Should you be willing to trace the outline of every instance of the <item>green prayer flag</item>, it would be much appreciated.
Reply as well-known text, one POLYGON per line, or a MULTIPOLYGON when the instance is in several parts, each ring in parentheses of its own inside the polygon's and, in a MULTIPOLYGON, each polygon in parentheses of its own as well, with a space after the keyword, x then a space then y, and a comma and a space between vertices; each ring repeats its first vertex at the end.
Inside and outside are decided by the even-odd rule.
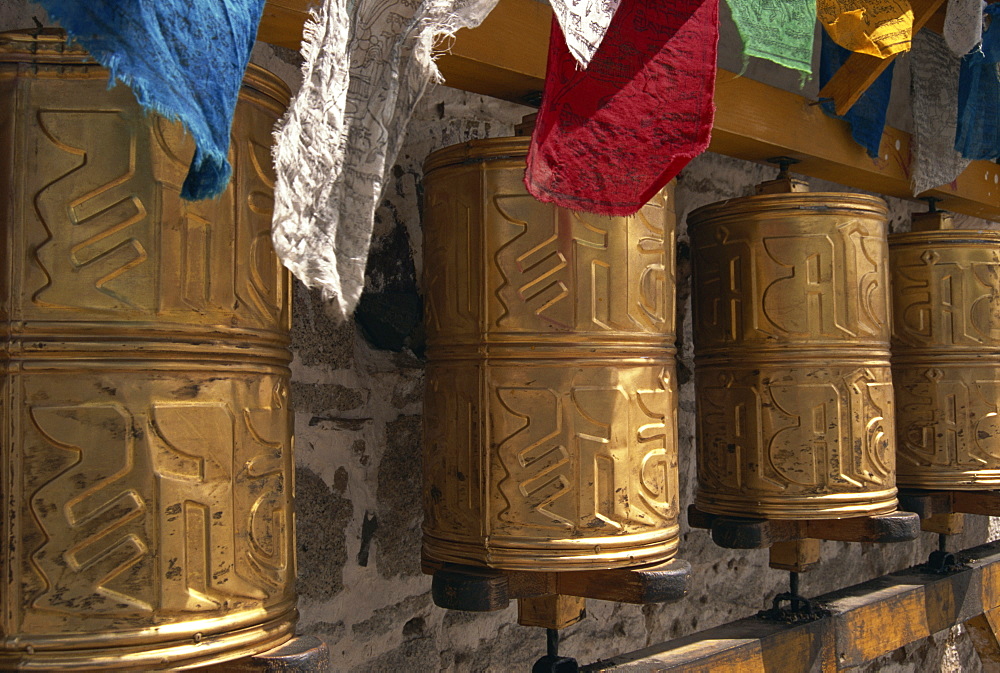
POLYGON ((816 0, 727 0, 735 23, 743 41, 743 54, 763 58, 788 68, 811 74, 816 18, 816 0))

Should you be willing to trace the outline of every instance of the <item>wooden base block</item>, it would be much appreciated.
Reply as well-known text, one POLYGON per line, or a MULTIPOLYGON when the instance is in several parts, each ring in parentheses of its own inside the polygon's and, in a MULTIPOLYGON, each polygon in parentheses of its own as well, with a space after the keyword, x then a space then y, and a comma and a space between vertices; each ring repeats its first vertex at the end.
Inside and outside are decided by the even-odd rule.
POLYGON ((324 642, 313 636, 298 636, 278 647, 257 655, 206 667, 202 670, 213 673, 325 673, 332 670, 328 647, 324 642))
POLYGON ((586 617, 586 599, 581 597, 569 596, 558 594, 548 594, 543 596, 518 598, 518 623, 524 626, 530 626, 557 630, 562 629, 579 622, 586 617))
POLYGON ((927 519, 939 514, 973 514, 991 516, 1000 516, 1000 490, 978 491, 945 491, 910 489, 901 489, 898 496, 900 509, 917 513, 921 519, 927 519))
POLYGON ((639 604, 663 603, 680 599, 687 593, 691 570, 690 563, 676 558, 656 565, 621 569, 574 571, 559 573, 504 570, 440 563, 424 559, 423 572, 432 575, 432 596, 436 605, 443 608, 469 611, 492 611, 506 609, 510 600, 555 595, 639 604))
POLYGON ((510 597, 508 578, 501 572, 490 569, 461 566, 450 566, 441 568, 433 573, 432 586, 432 597, 435 604, 443 608, 479 612, 494 611, 504 609, 509 605, 510 597))
POLYGON ((839 519, 793 520, 748 519, 710 514, 700 511, 692 505, 688 511, 688 520, 691 527, 709 529, 712 534, 713 541, 721 547, 739 549, 769 548, 776 543, 808 539, 845 541, 852 542, 901 542, 916 539, 919 533, 919 516, 911 512, 894 512, 890 514, 839 519))
POLYGON ((948 535, 960 534, 964 528, 964 514, 958 513, 940 513, 921 520, 921 527, 922 531, 948 535))
POLYGON ((771 568, 793 572, 805 572, 818 565, 820 558, 821 545, 820 540, 812 539, 803 539, 776 543, 771 546, 769 552, 769 564, 771 568))

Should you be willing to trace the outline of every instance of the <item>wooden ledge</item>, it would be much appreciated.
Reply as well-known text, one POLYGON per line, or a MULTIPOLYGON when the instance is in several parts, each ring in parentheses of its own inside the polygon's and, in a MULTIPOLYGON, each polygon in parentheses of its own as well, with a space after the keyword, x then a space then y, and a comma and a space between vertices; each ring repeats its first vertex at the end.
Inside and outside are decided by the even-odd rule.
POLYGON ((772 673, 788 671, 833 671, 850 669, 956 624, 965 623, 973 634, 973 641, 984 660, 998 655, 997 628, 1000 624, 1000 543, 991 543, 961 553, 971 567, 948 575, 927 574, 919 566, 815 598, 833 614, 810 623, 794 625, 766 622, 753 617, 582 667, 587 672, 637 670, 686 672, 703 671, 758 671, 772 673))

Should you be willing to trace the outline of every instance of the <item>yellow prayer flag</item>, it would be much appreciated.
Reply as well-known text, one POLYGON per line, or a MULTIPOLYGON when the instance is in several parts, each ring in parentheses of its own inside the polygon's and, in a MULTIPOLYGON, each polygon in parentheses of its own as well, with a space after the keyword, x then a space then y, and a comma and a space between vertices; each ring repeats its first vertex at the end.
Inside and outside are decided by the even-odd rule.
POLYGON ((913 12, 909 0, 817 0, 817 16, 835 43, 850 50, 883 58, 910 50, 913 24, 913 12))

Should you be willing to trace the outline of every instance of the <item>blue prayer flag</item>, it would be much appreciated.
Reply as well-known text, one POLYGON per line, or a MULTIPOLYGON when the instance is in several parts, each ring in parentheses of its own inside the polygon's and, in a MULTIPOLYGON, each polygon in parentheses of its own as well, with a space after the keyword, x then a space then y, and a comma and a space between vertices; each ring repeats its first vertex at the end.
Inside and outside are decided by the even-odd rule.
POLYGON ((261 17, 265 0, 39 0, 52 17, 100 63, 111 71, 111 81, 120 80, 132 88, 140 105, 184 124, 195 140, 196 150, 181 194, 184 199, 194 200, 215 197, 225 190, 232 170, 227 158, 232 119, 239 91, 261 17))
POLYGON ((983 34, 981 49, 975 49, 963 57, 960 68, 958 103, 958 119, 955 148, 964 158, 993 160, 1000 156, 1000 128, 997 117, 1000 112, 1000 78, 997 65, 1000 61, 1000 5, 992 4, 984 8, 990 24, 983 34))
MULTIPOLYGON (((833 101, 822 101, 822 109, 830 116, 845 120, 850 124, 853 139, 865 148, 868 155, 873 158, 878 157, 880 144, 885 125, 891 90, 894 62, 886 68, 845 115, 836 115, 833 101)), ((821 30, 822 36, 820 67, 820 88, 826 84, 853 53, 835 43, 825 30, 821 30)))

